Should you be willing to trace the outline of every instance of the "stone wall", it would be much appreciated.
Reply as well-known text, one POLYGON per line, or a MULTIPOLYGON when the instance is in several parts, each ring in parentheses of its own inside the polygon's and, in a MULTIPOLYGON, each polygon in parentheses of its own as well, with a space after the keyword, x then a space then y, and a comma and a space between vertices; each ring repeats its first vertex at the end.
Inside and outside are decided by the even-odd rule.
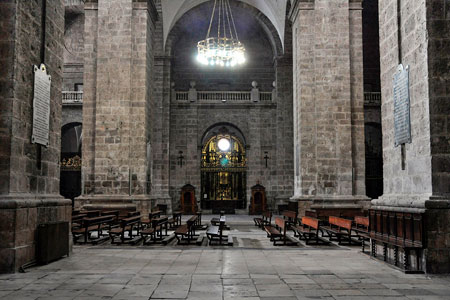
POLYGON ((42 1, 9 1, 0 3, 0 59, 3 66, 0 76, 0 141, 0 255, 0 272, 14 272, 22 265, 35 259, 35 247, 36 229, 39 224, 55 221, 70 221, 71 202, 63 199, 59 194, 59 170, 61 115, 61 98, 63 58, 64 6, 62 1, 47 1, 45 20, 45 47, 42 47, 42 11, 42 1), (33 92, 33 65, 39 65, 43 58, 52 79, 51 88, 49 146, 45 147, 31 144, 33 92))
POLYGON ((380 2, 380 41, 381 63, 383 144, 384 172, 384 185, 385 193, 380 199, 372 201, 372 205, 381 209, 397 209, 411 211, 424 212, 426 217, 425 232, 427 239, 427 247, 422 258, 427 272, 438 273, 446 273, 450 272, 449 213, 450 204, 449 195, 449 133, 447 124, 449 117, 448 102, 449 98, 448 83, 449 74, 447 65, 449 49, 448 36, 449 21, 448 3, 444 1, 403 1, 392 0, 380 2), (401 147, 394 147, 394 108, 392 75, 396 72, 399 62, 410 67, 410 90, 411 102, 410 106, 412 143, 405 145, 405 168, 402 169, 401 147), (398 25, 398 10, 400 14, 400 31, 398 25))
MULTIPOLYGON (((292 194, 292 189, 289 189, 289 179, 277 172, 277 160, 289 161, 289 150, 284 148, 287 141, 277 145, 277 111, 278 103, 260 104, 234 104, 228 103, 224 104, 172 103, 170 111, 171 122, 170 127, 170 194, 175 208, 179 203, 181 187, 189 183, 195 187, 197 200, 200 201, 201 181, 200 172, 202 137, 208 129, 219 123, 227 123, 232 124, 242 132, 246 140, 246 156, 248 169, 247 174, 247 207, 251 196, 250 188, 258 182, 265 186, 270 208, 275 208, 275 198, 279 196, 287 200, 292 194), (181 167, 177 162, 179 151, 183 151, 185 164, 181 167), (267 169, 265 166, 264 151, 268 151, 270 157, 267 169), (282 152, 287 153, 281 158, 277 158, 277 155, 282 152)), ((289 172, 290 164, 283 172, 289 172)), ((279 99, 280 103, 286 99, 279 99)))
POLYGON ((362 18, 360 1, 332 0, 301 1, 293 1, 290 19, 293 21, 294 119, 295 171, 295 199, 306 201, 300 211, 310 208, 311 201, 320 201, 319 207, 326 205, 336 208, 338 201, 341 207, 360 207, 365 205, 359 201, 366 201, 365 192, 363 81, 362 48, 362 18))
POLYGON ((149 114, 148 98, 151 93, 151 75, 153 63, 152 42, 153 25, 156 17, 153 6, 149 7, 147 2, 137 2, 128 0, 100 1, 96 3, 85 3, 85 57, 83 121, 83 135, 85 136, 83 144, 83 166, 84 194, 77 201, 77 205, 108 203, 112 205, 137 205, 139 209, 147 210, 150 205, 148 196, 148 162, 149 114))

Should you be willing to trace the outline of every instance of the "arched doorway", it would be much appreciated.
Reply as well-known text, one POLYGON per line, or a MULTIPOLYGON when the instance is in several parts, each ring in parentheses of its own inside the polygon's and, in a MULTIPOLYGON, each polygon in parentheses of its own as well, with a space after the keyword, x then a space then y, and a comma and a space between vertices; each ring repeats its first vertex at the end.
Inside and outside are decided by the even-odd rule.
POLYGON ((211 209, 213 213, 217 213, 223 210, 227 213, 235 213, 235 209, 244 209, 246 206, 246 152, 243 139, 237 134, 231 132, 227 126, 223 126, 217 131, 213 130, 209 137, 207 136, 202 146, 201 167, 201 182, 202 196, 201 205, 202 209, 211 209))
POLYGON ((68 199, 72 199, 72 201, 81 194, 81 156, 82 134, 82 123, 70 123, 62 126, 61 143, 61 160, 60 183, 60 194, 68 199))

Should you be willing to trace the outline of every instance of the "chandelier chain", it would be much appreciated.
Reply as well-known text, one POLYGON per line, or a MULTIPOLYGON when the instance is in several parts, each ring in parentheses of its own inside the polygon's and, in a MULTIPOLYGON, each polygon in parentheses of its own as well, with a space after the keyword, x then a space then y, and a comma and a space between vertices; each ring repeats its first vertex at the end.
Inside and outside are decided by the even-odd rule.
POLYGON ((207 34, 205 39, 198 42, 197 46, 198 50, 197 60, 201 63, 205 65, 225 67, 232 67, 243 64, 246 60, 245 55, 245 48, 241 42, 239 41, 235 22, 232 12, 229 0, 214 0, 214 4, 209 25, 207 34), (211 33, 213 26, 217 26, 217 36, 211 33))
POLYGON ((236 28, 234 18, 232 14, 231 13, 231 7, 229 1, 227 0, 229 9, 230 10, 231 18, 233 26, 234 32, 235 32, 235 36, 236 40, 240 40, 239 39, 236 28))
POLYGON ((212 24, 214 19, 215 13, 216 8, 217 0, 215 0, 214 3, 214 5, 212 13, 210 22, 207 34, 207 40, 210 36, 211 28, 212 28, 212 24))

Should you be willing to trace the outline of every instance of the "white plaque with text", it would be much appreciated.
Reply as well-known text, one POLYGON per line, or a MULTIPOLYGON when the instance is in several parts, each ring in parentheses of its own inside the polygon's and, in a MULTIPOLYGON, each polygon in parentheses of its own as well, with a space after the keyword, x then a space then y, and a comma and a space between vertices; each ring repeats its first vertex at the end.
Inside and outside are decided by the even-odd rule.
POLYGON ((51 76, 47 74, 47 70, 45 65, 41 64, 40 66, 34 66, 34 86, 33 109, 32 143, 36 143, 48 147, 49 143, 49 137, 50 105, 50 98, 51 76))
POLYGON ((394 106, 394 119, 395 141, 395 146, 407 143, 411 143, 410 101, 409 82, 409 67, 407 66, 399 65, 398 72, 394 75, 393 82, 394 106))

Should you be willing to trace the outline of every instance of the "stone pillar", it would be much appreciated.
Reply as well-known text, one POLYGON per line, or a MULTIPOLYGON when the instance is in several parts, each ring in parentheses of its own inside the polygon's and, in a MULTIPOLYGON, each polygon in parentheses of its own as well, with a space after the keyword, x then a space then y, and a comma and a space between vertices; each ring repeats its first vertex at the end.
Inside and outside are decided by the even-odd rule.
POLYGON ((380 46, 381 64, 382 106, 384 181, 384 195, 372 202, 373 207, 384 210, 396 210, 412 212, 425 212, 426 219, 424 228, 427 239, 427 248, 423 256, 426 271, 432 273, 446 273, 450 272, 450 127, 449 83, 450 79, 448 64, 450 57, 450 40, 448 32, 450 21, 447 0, 425 1, 388 0, 379 2, 380 46), (412 142, 405 145, 405 154, 403 159, 400 147, 394 146, 394 117, 393 76, 396 72, 399 62, 410 67, 410 109, 412 142), (400 11, 400 29, 398 25, 398 11, 400 11), (402 159, 404 164, 402 169, 402 159))
POLYGON ((298 0, 293 2, 290 16, 293 23, 294 120, 295 170, 295 194, 293 198, 299 200, 300 216, 308 209, 359 209, 368 205, 368 199, 365 195, 364 130, 363 98, 362 35, 361 1, 335 0, 298 0))
POLYGON ((277 209, 279 204, 286 204, 294 193, 294 147, 293 124, 293 114, 286 114, 293 111, 293 80, 292 75, 293 71, 292 52, 292 27, 289 21, 286 19, 285 34, 284 53, 276 58, 275 63, 276 80, 274 87, 276 88, 274 92, 275 96, 273 99, 277 103, 276 130, 276 152, 271 158, 276 164, 277 181, 275 193, 275 209, 277 209))
POLYGON ((83 170, 84 194, 75 201, 78 207, 97 208, 136 209, 146 212, 151 206, 148 190, 149 171, 149 161, 147 145, 150 138, 150 107, 147 100, 152 96, 153 48, 153 36, 156 11, 151 2, 137 2, 130 0, 99 0, 98 3, 85 3, 85 83, 83 115, 83 170))
POLYGON ((59 169, 60 149, 62 82, 64 15, 64 1, 46 1, 46 10, 42 8, 43 1, 14 1, 0 1, 0 63, 2 67, 0 74, 0 273, 17 271, 19 267, 34 260, 36 251, 36 229, 39 224, 57 221, 70 221, 71 213, 71 201, 63 199, 59 194, 59 169), (49 143, 48 147, 31 144, 33 109, 33 65, 40 65, 43 61, 52 79, 51 86, 49 143), (45 27, 45 47, 43 44, 44 36, 42 31, 45 27), (44 26, 42 20, 42 14, 45 10, 44 26))

